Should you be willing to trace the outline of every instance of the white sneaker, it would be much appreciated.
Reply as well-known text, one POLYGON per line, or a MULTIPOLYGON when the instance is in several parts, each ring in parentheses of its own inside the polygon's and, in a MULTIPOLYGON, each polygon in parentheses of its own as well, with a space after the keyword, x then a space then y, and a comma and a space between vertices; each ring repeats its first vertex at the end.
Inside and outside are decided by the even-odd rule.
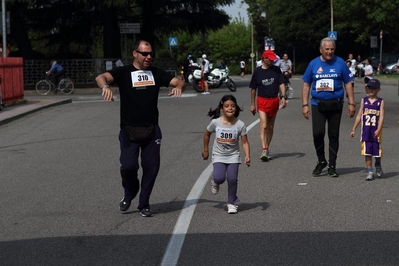
POLYGON ((209 95, 210 93, 210 91, 207 91, 206 94, 209 95))
POLYGON ((212 179, 211 186, 211 190, 214 195, 216 195, 218 193, 219 189, 219 184, 216 184, 212 179))
POLYGON ((262 153, 260 157, 260 160, 264 161, 268 161, 267 152, 267 150, 262 150, 262 153))
POLYGON ((200 94, 205 95, 208 93, 205 91, 200 94))
POLYGON ((235 214, 238 212, 237 208, 238 210, 238 206, 233 204, 227 204, 228 214, 235 214))
POLYGON ((374 176, 373 172, 368 172, 368 174, 366 178, 366 181, 370 181, 374 180, 374 176))
POLYGON ((266 151, 266 155, 268 160, 272 160, 273 158, 273 157, 270 153, 269 149, 267 150, 266 151))
POLYGON ((287 96, 288 94, 288 99, 289 99, 293 98, 294 94, 294 91, 292 87, 289 87, 288 89, 287 96))
POLYGON ((383 175, 383 171, 381 167, 381 165, 377 166, 376 167, 376 173, 377 177, 382 177, 383 175))

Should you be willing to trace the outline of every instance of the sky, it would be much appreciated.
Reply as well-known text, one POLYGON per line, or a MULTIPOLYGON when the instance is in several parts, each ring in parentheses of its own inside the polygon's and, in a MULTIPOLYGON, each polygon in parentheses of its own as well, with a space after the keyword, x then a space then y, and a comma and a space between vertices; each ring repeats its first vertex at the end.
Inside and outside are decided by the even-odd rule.
POLYGON ((224 11, 234 19, 234 18, 238 18, 238 13, 240 13, 240 15, 244 20, 245 23, 248 23, 248 17, 246 9, 248 8, 248 5, 246 4, 242 4, 241 6, 241 0, 235 0, 235 4, 228 6, 224 6, 223 9, 224 11))

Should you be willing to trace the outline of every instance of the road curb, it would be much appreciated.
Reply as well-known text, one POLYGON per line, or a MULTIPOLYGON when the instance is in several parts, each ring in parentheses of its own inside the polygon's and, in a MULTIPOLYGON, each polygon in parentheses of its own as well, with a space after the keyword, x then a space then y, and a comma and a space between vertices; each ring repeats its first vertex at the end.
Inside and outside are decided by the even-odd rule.
POLYGON ((0 126, 16 120, 25 116, 44 109, 55 106, 63 104, 72 103, 72 99, 68 98, 69 99, 49 99, 41 100, 33 99, 31 100, 27 99, 28 103, 15 106, 11 106, 4 109, 0 113, 0 126))

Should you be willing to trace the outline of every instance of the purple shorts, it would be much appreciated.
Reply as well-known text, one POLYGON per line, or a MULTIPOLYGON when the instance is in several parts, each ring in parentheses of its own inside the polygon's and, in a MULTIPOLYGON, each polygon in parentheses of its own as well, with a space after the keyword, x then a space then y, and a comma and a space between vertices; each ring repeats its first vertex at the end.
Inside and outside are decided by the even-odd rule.
POLYGON ((382 157, 382 150, 381 143, 377 142, 368 142, 362 141, 361 144, 361 155, 367 156, 378 157, 382 157))

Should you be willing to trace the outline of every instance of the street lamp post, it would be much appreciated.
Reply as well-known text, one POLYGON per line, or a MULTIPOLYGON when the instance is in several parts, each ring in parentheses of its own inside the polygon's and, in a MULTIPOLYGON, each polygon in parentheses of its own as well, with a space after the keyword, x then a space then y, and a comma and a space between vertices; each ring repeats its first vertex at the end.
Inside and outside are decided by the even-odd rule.
POLYGON ((253 22, 252 15, 250 15, 251 21, 251 66, 252 64, 251 72, 253 75, 254 67, 254 56, 255 56, 254 52, 254 48, 253 31, 253 22))
POLYGON ((331 32, 333 32, 333 0, 330 1, 331 8, 330 6, 331 12, 331 19, 330 17, 331 25, 331 32))
MULTIPOLYGON (((251 61, 251 70, 253 74, 254 66, 254 58, 255 56, 254 51, 254 47, 253 30, 253 21, 252 14, 251 14, 246 10, 247 13, 251 22, 251 55, 250 53, 251 61)), ((243 9, 245 9, 240 6, 239 8, 243 9)))
POLYGON ((6 5, 5 4, 5 0, 2 0, 2 44, 3 42, 2 53, 3 54, 2 56, 3 58, 7 57, 7 45, 6 40, 7 42, 6 36, 7 32, 6 31, 6 13, 5 9, 6 5))

